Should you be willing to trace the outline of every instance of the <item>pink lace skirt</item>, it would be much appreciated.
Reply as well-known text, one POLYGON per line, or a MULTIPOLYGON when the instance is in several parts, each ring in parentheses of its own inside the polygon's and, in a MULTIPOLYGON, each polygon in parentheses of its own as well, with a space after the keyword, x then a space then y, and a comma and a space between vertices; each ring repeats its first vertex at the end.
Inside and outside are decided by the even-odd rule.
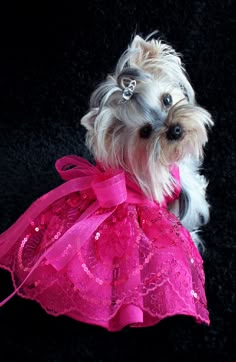
MULTIPOLYGON (((92 198, 84 192, 74 192, 53 203, 30 221, 24 232, 12 244, 7 252, 0 249, 0 265, 11 272, 14 288, 20 287, 17 293, 23 297, 35 300, 51 315, 67 315, 80 321, 104 327, 111 331, 117 331, 128 325, 141 327, 155 324, 164 318, 178 314, 193 316, 199 322, 209 323, 204 286, 204 276, 202 259, 189 234, 175 216, 157 204, 150 206, 122 203, 92 234, 88 239, 83 240, 82 235, 68 232, 91 204, 92 198), (67 231, 68 247, 53 261, 47 257, 40 259, 48 249, 55 245, 67 231), (64 263, 60 262, 71 247, 74 251, 64 263)), ((105 211, 101 208, 95 212, 99 215, 105 211)))

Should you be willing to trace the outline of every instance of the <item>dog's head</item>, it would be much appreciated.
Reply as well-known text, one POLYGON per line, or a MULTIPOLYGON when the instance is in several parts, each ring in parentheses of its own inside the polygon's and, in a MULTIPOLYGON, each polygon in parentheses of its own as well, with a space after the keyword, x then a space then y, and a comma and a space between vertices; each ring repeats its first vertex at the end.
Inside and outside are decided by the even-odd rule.
POLYGON ((173 180, 170 173, 170 166, 191 154, 197 158, 201 158, 203 154, 203 147, 207 140, 207 128, 213 124, 209 112, 196 105, 194 92, 188 80, 180 58, 173 48, 159 40, 153 40, 147 41, 136 35, 130 46, 121 57, 116 67, 114 74, 108 75, 107 79, 99 86, 91 96, 89 113, 84 116, 81 122, 87 129, 87 145, 92 152, 96 160, 102 163, 104 167, 122 168, 131 174, 147 196, 161 202, 166 194, 171 194, 173 187, 173 180))

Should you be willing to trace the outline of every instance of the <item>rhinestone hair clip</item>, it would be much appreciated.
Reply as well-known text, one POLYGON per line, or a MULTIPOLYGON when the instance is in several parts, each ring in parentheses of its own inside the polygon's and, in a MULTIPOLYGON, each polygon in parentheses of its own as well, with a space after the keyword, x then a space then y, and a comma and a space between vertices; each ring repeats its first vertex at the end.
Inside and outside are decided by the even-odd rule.
POLYGON ((128 80, 130 81, 128 85, 124 87, 123 94, 122 93, 123 101, 127 101, 130 100, 130 99, 133 95, 134 91, 136 87, 136 80, 128 80))

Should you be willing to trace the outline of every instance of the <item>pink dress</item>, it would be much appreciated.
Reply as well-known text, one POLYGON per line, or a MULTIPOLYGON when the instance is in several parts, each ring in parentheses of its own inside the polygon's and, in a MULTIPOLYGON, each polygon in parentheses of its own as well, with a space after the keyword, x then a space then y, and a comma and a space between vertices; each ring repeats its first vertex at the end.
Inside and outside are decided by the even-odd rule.
MULTIPOLYGON (((117 331, 128 325, 138 327, 154 325, 164 318, 179 314, 191 316, 198 322, 209 324, 209 319, 204 288, 204 276, 202 259, 189 234, 176 217, 166 209, 169 198, 162 204, 147 200, 139 188, 123 170, 103 170, 99 165, 93 166, 88 161, 76 156, 67 156, 57 161, 56 168, 66 182, 35 201, 23 215, 6 231, 0 237, 0 266, 10 271, 15 289, 13 293, 0 304, 4 304, 15 294, 39 302, 46 311, 54 316, 67 315, 80 321, 101 326, 111 331, 117 331)), ((180 191, 178 168, 174 166, 171 172, 176 180, 176 188, 172 199, 177 198, 180 191)))

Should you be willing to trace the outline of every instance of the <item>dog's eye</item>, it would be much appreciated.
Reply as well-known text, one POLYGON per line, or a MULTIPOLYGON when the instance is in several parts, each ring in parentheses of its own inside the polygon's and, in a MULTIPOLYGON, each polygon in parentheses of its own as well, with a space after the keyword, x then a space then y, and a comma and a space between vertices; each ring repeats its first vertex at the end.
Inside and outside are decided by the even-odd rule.
POLYGON ((147 139, 151 136, 153 129, 151 125, 149 124, 148 124, 144 126, 140 129, 139 134, 141 138, 147 139))
POLYGON ((164 106, 169 107, 172 105, 173 99, 172 101, 172 96, 169 94, 164 94, 162 98, 162 103, 163 101, 164 106))

